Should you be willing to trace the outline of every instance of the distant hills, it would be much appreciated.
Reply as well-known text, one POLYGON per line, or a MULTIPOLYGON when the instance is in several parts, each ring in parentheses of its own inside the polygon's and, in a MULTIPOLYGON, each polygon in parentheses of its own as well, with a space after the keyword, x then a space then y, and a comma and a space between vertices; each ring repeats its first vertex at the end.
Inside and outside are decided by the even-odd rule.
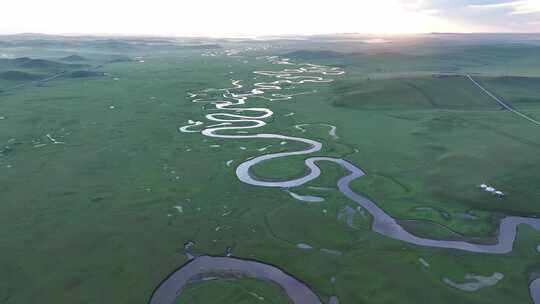
POLYGON ((74 71, 68 74, 68 77, 73 78, 80 78, 95 77, 99 77, 104 76, 104 73, 103 72, 99 72, 82 70, 77 70, 79 71, 74 71))
POLYGON ((73 62, 81 62, 88 61, 88 59, 78 55, 69 55, 71 56, 67 56, 59 59, 62 61, 73 62))
POLYGON ((49 69, 67 69, 87 67, 89 66, 86 64, 69 64, 50 60, 40 59, 34 59, 27 57, 21 57, 13 59, 3 59, 0 63, 0 67, 7 65, 11 65, 12 67, 26 69, 38 69, 42 70, 49 69))
POLYGON ((346 56, 348 54, 327 50, 298 50, 300 51, 295 51, 283 54, 283 56, 288 58, 295 59, 324 59, 342 57, 346 56))
MULTIPOLYGON (((44 59, 35 59, 28 57, 18 57, 20 58, 8 59, 9 58, 0 59, 0 80, 17 81, 35 81, 45 79, 54 75, 59 75, 65 72, 65 77, 77 78, 103 76, 103 72, 87 71, 84 69, 92 67, 89 64, 69 63, 44 59)), ((70 62, 83 62, 89 60, 83 57, 75 55, 71 55, 60 59, 60 60, 70 62)))
POLYGON ((20 71, 6 71, 4 72, 0 72, 0 79, 6 80, 17 81, 22 81, 37 80, 43 77, 42 75, 31 73, 20 71))
POLYGON ((223 47, 218 44, 195 44, 193 45, 179 45, 179 47, 186 49, 220 49, 223 47))
POLYGON ((44 69, 57 68, 61 68, 65 65, 64 64, 48 60, 40 59, 34 59, 28 58, 24 57, 26 58, 18 58, 14 59, 19 65, 20 67, 32 69, 44 69))
MULTIPOLYGON (((24 48, 61 48, 74 50, 78 49, 93 50, 103 50, 126 54, 126 53, 152 49, 156 47, 165 48, 200 49, 217 49, 222 48, 218 39, 212 39, 192 37, 186 37, 182 38, 176 37, 161 37, 127 36, 61 36, 37 34, 29 33, 30 34, 8 35, 0 35, 0 47, 11 48, 23 47, 24 48)), ((70 61, 69 57, 68 59, 63 61, 70 61)), ((72 60, 76 62, 80 60, 72 60)))

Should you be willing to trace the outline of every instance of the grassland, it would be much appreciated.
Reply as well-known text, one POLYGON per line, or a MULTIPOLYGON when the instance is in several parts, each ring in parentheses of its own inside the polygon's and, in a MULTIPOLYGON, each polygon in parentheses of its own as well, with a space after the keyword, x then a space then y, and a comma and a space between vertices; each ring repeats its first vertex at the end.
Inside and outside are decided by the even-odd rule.
MULTIPOLYGON (((344 174, 337 166, 322 164, 323 176, 294 192, 325 197, 325 203, 306 204, 293 199, 286 191, 244 185, 235 178, 234 167, 251 156, 300 147, 264 140, 224 140, 177 132, 189 119, 201 120, 208 111, 187 99, 187 92, 230 86, 230 78, 254 82, 252 71, 277 68, 257 56, 294 53, 296 60, 344 67, 347 74, 331 84, 305 85, 301 90, 318 92, 279 102, 252 100, 249 105, 270 107, 275 114, 263 132, 313 138, 325 144, 319 155, 343 157, 367 171, 367 176, 355 181, 352 188, 367 195, 393 217, 403 220, 428 219, 435 225, 409 227, 419 234, 443 238, 456 233, 471 236, 494 236, 497 219, 503 214, 540 215, 540 161, 538 128, 502 109, 461 75, 471 72, 486 87, 532 117, 540 118, 538 45, 488 44, 472 41, 468 45, 450 47, 424 41, 402 42, 374 47, 356 43, 332 44, 334 53, 321 41, 238 43, 227 41, 175 41, 96 39, 68 40, 18 40, 10 36, 0 52, 14 57, 0 62, 0 101, 0 223, 0 302, 8 304, 31 303, 145 303, 158 282, 186 260, 182 245, 188 240, 195 240, 194 252, 222 255, 230 245, 234 255, 273 263, 307 283, 325 300, 334 294, 344 303, 529 303, 528 275, 540 268, 536 247, 540 242, 540 234, 527 227, 520 227, 514 252, 504 255, 488 255, 413 246, 372 233, 369 216, 355 213, 353 228, 337 217, 344 206, 355 206, 336 190, 336 180, 344 174), (470 294, 444 285, 443 278, 461 281, 468 272, 489 276, 498 271, 506 277, 495 286, 470 294), (477 185, 484 182, 497 186, 508 195, 501 200, 479 190, 477 185), (217 42, 225 49, 256 48, 236 56, 201 56, 219 50, 217 42), (321 122, 337 126, 338 140, 331 137, 321 122), (22 56, 40 64, 25 67, 15 61, 22 56), (78 78, 68 77, 78 70, 98 73, 78 78), (65 61, 67 56, 79 56, 87 60, 65 61), (311 250, 298 249, 299 242, 313 246, 311 250), (59 73, 64 76, 47 81, 38 81, 59 73), (305 133, 293 127, 298 124, 307 124, 305 133), (310 186, 333 188, 329 191, 313 190, 310 186), (475 215, 475 220, 463 218, 464 213, 475 215), (426 260, 431 267, 424 267, 419 259, 426 260), (65 144, 54 144, 47 135, 65 144), (271 144, 266 152, 256 150, 271 144), (337 255, 320 249, 340 251, 337 255), (182 214, 174 206, 183 206, 182 214)), ((274 287, 257 281, 218 281, 191 286, 178 303, 251 303, 246 290, 265 295, 266 303, 280 303, 274 287)), ((264 163, 254 168, 256 176, 286 178, 303 174, 303 159, 293 157, 264 163)))
POLYGON ((251 279, 240 279, 230 280, 222 279, 203 282, 204 283, 195 284, 186 290, 178 299, 178 304, 191 303, 218 303, 225 304, 229 303, 250 304, 260 303, 262 302, 276 304, 285 304, 289 303, 287 298, 283 296, 279 288, 268 283, 251 279))

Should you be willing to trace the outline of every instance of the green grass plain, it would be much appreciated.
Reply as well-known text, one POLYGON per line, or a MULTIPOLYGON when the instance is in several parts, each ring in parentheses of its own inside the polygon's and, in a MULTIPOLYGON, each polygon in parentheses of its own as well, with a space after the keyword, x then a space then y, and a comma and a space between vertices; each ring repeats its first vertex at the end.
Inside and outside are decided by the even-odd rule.
MULTIPOLYGON (((540 269, 536 247, 540 242, 540 233, 521 226, 512 254, 489 255, 414 246, 381 236, 369 230, 369 216, 355 215, 355 228, 336 218, 343 206, 357 207, 335 190, 337 179, 345 173, 334 165, 322 163, 323 176, 294 192, 326 197, 325 203, 303 204, 279 189, 253 187, 237 181, 233 167, 251 156, 299 147, 266 140, 224 140, 177 132, 189 119, 202 120, 208 112, 198 104, 190 103, 186 92, 230 86, 231 78, 254 82, 252 71, 279 68, 255 57, 327 47, 317 42, 288 42, 271 49, 245 52, 238 56, 201 57, 208 49, 165 44, 140 47, 139 42, 90 41, 75 48, 68 42, 54 40, 42 48, 23 40, 17 48, 3 47, 1 53, 60 62, 63 57, 76 54, 89 59, 87 70, 107 73, 103 76, 78 78, 62 77, 47 82, 0 80, 0 141, 3 147, 0 162, 0 301, 7 304, 34 303, 145 303, 158 283, 186 260, 182 245, 188 240, 195 240, 194 252, 221 255, 231 245, 234 255, 275 264, 309 284, 323 300, 336 294, 342 303, 529 303, 528 274, 540 269), (506 277, 496 285, 470 294, 443 284, 445 277, 461 282, 467 272, 489 276, 497 271, 506 277), (145 60, 110 62, 119 55, 145 60), (298 242, 312 245, 312 250, 297 249, 298 242), (308 186, 329 187, 333 191, 316 191, 308 186), (47 134, 66 144, 52 144, 47 134), (319 249, 340 250, 340 256, 319 249), (418 258, 424 258, 431 267, 423 267, 418 258), (272 144, 268 151, 260 152, 256 149, 272 144), (183 206, 182 214, 173 207, 183 206)), ((308 84, 295 90, 318 92, 299 96, 290 101, 272 102, 253 99, 249 105, 270 107, 276 114, 260 132, 313 138, 325 143, 319 155, 343 157, 365 170, 368 175, 354 182, 352 187, 367 196, 398 220, 428 219, 438 226, 410 228, 432 237, 446 237, 450 231, 471 236, 493 236, 500 214, 538 215, 540 211, 540 138, 537 127, 502 109, 461 75, 470 73, 486 87, 532 117, 540 118, 538 45, 486 45, 474 42, 464 47, 399 42, 385 46, 332 45, 346 55, 304 53, 310 62, 344 67, 347 73, 332 84, 308 84), (508 193, 502 201, 479 190, 477 186, 485 181, 508 193), (333 139, 319 123, 335 124, 339 139, 333 139), (465 220, 458 215, 469 211, 479 219, 465 220), (307 124, 305 133, 294 128, 295 124, 307 124)), ((257 281, 219 281, 191 286, 180 300, 190 304, 237 303, 253 300, 239 295, 239 289, 265 293, 277 304, 274 287, 257 281)), ((253 169, 256 176, 287 178, 303 174, 303 157, 294 157, 265 162, 253 169)), ((223 41, 224 48, 241 48, 246 45, 223 41)), ((0 63, 0 72, 13 71, 15 66, 0 63)), ((40 71, 48 76, 57 72, 56 67, 40 71)))
POLYGON ((177 304, 192 303, 217 303, 226 304, 230 303, 247 304, 263 303, 280 304, 285 304, 289 303, 288 299, 284 296, 279 288, 271 283, 252 279, 240 278, 242 279, 218 279, 195 284, 189 288, 179 296, 177 304))

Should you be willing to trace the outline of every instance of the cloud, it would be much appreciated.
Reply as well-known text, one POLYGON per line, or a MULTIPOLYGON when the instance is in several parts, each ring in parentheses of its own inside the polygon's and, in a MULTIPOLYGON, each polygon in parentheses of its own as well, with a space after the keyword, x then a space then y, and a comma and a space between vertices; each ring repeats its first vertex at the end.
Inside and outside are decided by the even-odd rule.
POLYGON ((475 9, 509 9, 511 14, 529 14, 540 13, 540 1, 536 0, 523 0, 521 1, 515 1, 499 3, 481 4, 474 4, 467 6, 475 9))
POLYGON ((426 11, 433 10, 437 16, 462 26, 473 31, 510 32, 531 32, 538 31, 536 24, 540 21, 540 0, 401 0, 407 2, 409 6, 416 2, 417 9, 426 11))

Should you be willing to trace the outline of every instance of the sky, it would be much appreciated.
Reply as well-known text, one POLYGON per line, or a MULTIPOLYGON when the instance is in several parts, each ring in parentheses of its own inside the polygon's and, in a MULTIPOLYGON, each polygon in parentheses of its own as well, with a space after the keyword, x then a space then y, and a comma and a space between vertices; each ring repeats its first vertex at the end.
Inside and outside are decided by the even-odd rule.
POLYGON ((168 36, 250 36, 351 33, 393 34, 439 32, 540 32, 540 0, 312 0, 120 0, 5 0, 0 3, 0 34, 26 33, 69 34, 134 34, 168 36))

